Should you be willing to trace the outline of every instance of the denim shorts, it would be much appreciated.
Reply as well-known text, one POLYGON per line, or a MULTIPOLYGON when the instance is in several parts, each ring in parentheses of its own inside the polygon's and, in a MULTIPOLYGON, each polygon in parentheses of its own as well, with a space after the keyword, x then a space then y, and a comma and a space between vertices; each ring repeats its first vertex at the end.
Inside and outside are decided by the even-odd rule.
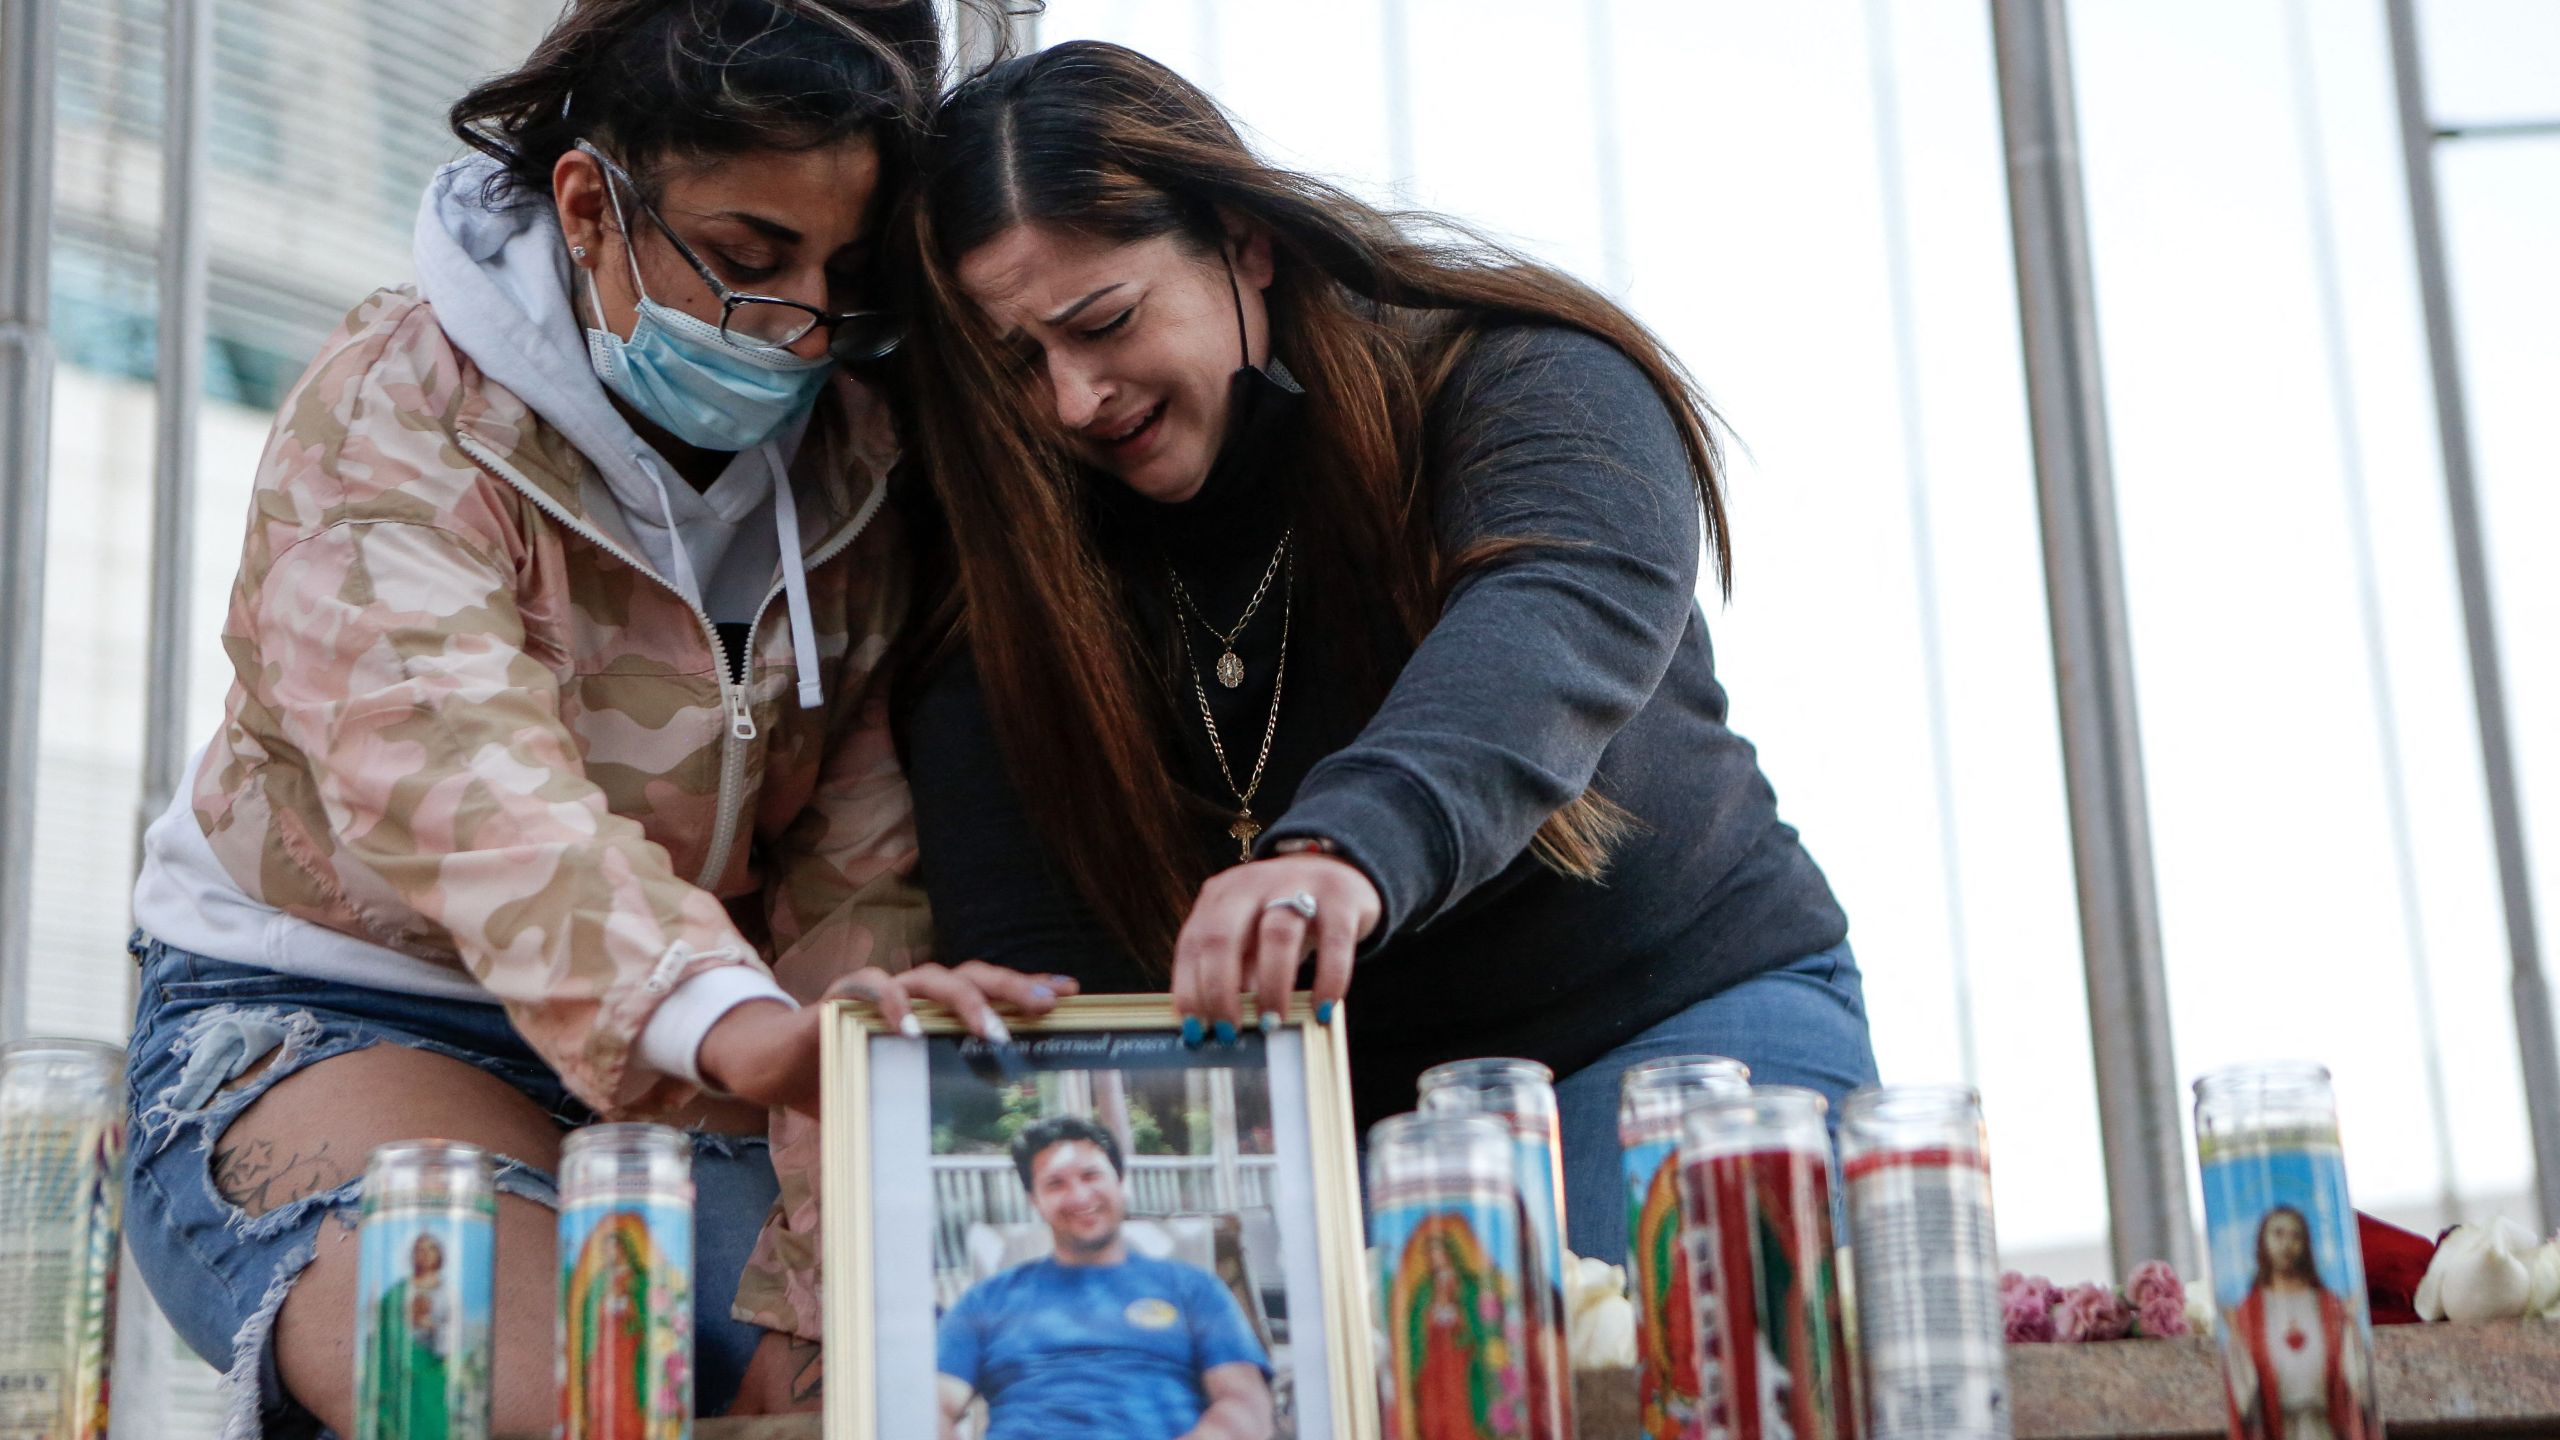
MULTIPOLYGON (((411 995, 274 972, 205 958, 137 934, 131 948, 142 966, 136 1019, 128 1057, 129 1145, 125 1231, 138 1268, 181 1339, 225 1374, 226 1440, 323 1436, 329 1432, 283 1391, 271 1341, 273 1323, 292 1281, 312 1262, 324 1224, 355 1226, 361 1181, 351 1181, 252 1216, 221 1193, 212 1171, 217 1141, 232 1120, 271 1086, 314 1063, 386 1042, 453 1057, 512 1084, 568 1130, 594 1118, 517 1035, 498 1005, 411 995), (272 1055, 272 1064, 236 1086, 229 1083, 272 1055)), ((696 1405, 706 1415, 725 1408, 763 1331, 729 1315, 736 1284, 778 1192, 764 1137, 697 1133, 694 1138, 696 1405)), ((556 1180, 550 1172, 498 1155, 497 1189, 557 1208, 556 1180)))
MULTIPOLYGON (((1557 1082, 1569 1249, 1616 1263, 1625 1260, 1627 1216, 1619 1154, 1617 1115, 1621 1077, 1638 1063, 1674 1055, 1711 1054, 1737 1059, 1749 1066, 1754 1083, 1798 1086, 1819 1091, 1830 1100, 1829 1120, 1836 1135, 1840 1103, 1849 1091, 1877 1080, 1859 970, 1846 941, 1708 996, 1636 1035, 1557 1082)), ((1835 1223, 1839 1215, 1839 1191, 1834 1187, 1835 1223)))

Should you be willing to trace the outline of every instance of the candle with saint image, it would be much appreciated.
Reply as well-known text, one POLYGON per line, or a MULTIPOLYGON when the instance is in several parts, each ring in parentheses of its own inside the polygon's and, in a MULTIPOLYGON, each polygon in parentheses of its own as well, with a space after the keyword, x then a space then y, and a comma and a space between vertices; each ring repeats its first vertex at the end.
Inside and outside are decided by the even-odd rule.
POLYGON ((1748 1093, 1750 1072, 1741 1062, 1714 1056, 1678 1056, 1649 1061, 1630 1069, 1622 1079, 1619 1125, 1629 1233, 1628 1275, 1636 1312, 1639 1425, 1643 1440, 1706 1440, 1708 1415, 1717 1403, 1699 1366, 1700 1349, 1714 1350, 1715 1337, 1697 1333, 1700 1315, 1713 1312, 1700 1288, 1712 1284, 1713 1269, 1690 1266, 1682 1232, 1678 1153, 1683 1113, 1698 1098, 1748 1093))
POLYGON ((2308 1435, 2343 1440, 2380 1440, 2383 1432, 2375 1396, 2368 1301, 2356 1217, 2349 1198, 2334 1098, 2326 1068, 2305 1061, 2226 1066, 2196 1080, 2196 1124, 2212 1282, 2233 1440, 2295 1440, 2308 1435))
POLYGON ((573 1131, 563 1146, 558 1255, 561 1278, 557 1363, 561 1402, 560 1440, 690 1440, 693 1403, 693 1194, 690 1141, 676 1129, 652 1124, 604 1124, 573 1131))
POLYGON ((355 1440, 485 1440, 490 1433, 495 1192, 491 1159, 481 1147, 451 1140, 389 1142, 371 1151, 363 1178, 354 1338, 357 1411, 355 1440))
POLYGON ((1378 1374, 1384 1440, 1524 1440, 1533 1433, 1527 1359, 1528 1309, 1511 1134, 1498 1120, 1484 1115, 1396 1115, 1369 1131, 1367 1204, 1380 1307, 1377 1333, 1384 1352, 1378 1374))
POLYGON ((1499 1119, 1511 1133, 1521 1219, 1518 1230, 1528 1290, 1528 1371, 1532 1440, 1571 1440, 1575 1433, 1570 1366, 1567 1351, 1563 1256, 1564 1212, 1558 1109, 1549 1068, 1524 1059, 1490 1058, 1453 1062, 1434 1067, 1419 1077, 1420 1109, 1425 1114, 1479 1114, 1499 1119))
POLYGON ((1683 1211, 1701 1309, 1697 1325, 1701 1384, 1721 1402, 1708 1415, 1707 1433, 1745 1440, 1855 1440, 1859 1427, 1836 1278, 1830 1207, 1830 1153, 1822 1095, 1792 1086, 1755 1086, 1742 1095, 1698 1099, 1685 1113, 1681 1150, 1683 1211))

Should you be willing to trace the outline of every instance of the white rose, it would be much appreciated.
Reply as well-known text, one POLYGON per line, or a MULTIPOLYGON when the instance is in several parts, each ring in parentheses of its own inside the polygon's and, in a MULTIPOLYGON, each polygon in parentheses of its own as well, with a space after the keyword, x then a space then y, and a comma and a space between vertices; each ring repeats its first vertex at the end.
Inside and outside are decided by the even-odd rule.
POLYGON ((2216 1332, 2219 1318, 2206 1286, 2197 1282, 2189 1282, 2186 1286, 2185 1314, 2191 1333, 2200 1337, 2210 1337, 2216 1332))
POLYGON ((2542 1319, 2560 1319, 2560 1237, 2536 1246, 2529 1258, 2530 1291, 2527 1302, 2527 1314, 2542 1319))
POLYGON ((1579 1256, 1568 1250, 1563 1253, 1564 1283, 1568 1313, 1573 1312, 1606 1296, 1625 1294, 1624 1267, 1605 1263, 1595 1258, 1579 1256))
POLYGON ((1626 1295, 1625 1268, 1567 1252, 1563 1255, 1567 1319, 1567 1349, 1572 1364, 1577 1370, 1634 1364, 1634 1319, 1632 1305, 1626 1295))
POLYGON ((1636 1362, 1636 1324, 1632 1301, 1624 1295, 1604 1297, 1576 1314, 1567 1338, 1572 1366, 1578 1370, 1609 1369, 1632 1369, 1636 1362))
POLYGON ((2432 1259, 2415 1295, 2415 1307, 2422 1320, 2474 1321, 2518 1318, 2525 1313, 2534 1288, 2529 1262, 2536 1247, 2531 1232, 2503 1217, 2485 1223, 2458 1226, 2444 1238, 2432 1259))

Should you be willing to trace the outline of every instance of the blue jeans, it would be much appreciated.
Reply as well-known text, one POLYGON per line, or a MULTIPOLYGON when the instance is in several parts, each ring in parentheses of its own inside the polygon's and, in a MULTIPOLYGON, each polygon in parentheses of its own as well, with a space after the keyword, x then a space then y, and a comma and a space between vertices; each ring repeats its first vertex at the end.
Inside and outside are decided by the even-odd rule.
POLYGON ((1794 1085, 1816 1090, 1829 1097, 1835 1135, 1840 1101, 1850 1090, 1877 1080, 1859 973, 1849 945, 1845 942, 1711 995, 1636 1035, 1557 1083, 1569 1249, 1583 1255, 1623 1264, 1627 1251, 1627 1216, 1618 1150, 1617 1113, 1621 1076, 1646 1060, 1685 1054, 1714 1054, 1748 1064, 1755 1083, 1794 1085))
MULTIPOLYGON (((357 1179, 253 1215, 224 1196, 211 1171, 216 1144, 233 1119, 275 1083, 323 1060, 385 1042, 453 1057, 505 1080, 568 1128, 594 1119, 515 1033, 500 1006, 417 996, 295 976, 208 959, 137 935, 132 948, 143 966, 128 1059, 129 1137, 125 1233, 142 1276, 183 1341, 224 1374, 230 1433, 309 1438, 326 1432, 284 1391, 273 1352, 271 1326, 292 1283, 313 1260, 324 1224, 355 1225, 362 1182, 357 1179), (231 1083, 271 1055, 273 1063, 244 1081, 231 1083)), ((762 1331, 729 1315, 736 1285, 778 1190, 763 1136, 694 1135, 696 1401, 699 1412, 714 1415, 729 1404, 762 1331)), ((497 1189, 556 1209, 557 1180, 546 1170, 498 1155, 497 1189)), ((502 1283, 556 1284, 556 1277, 512 1272, 501 1255, 502 1283)))

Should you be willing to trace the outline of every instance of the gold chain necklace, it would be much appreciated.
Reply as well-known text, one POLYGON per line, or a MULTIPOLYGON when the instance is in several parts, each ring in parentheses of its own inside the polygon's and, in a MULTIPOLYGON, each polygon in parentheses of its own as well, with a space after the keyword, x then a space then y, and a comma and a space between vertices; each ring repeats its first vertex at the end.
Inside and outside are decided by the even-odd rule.
MULTIPOLYGON (((1250 861, 1253 841, 1265 827, 1252 814, 1252 800, 1261 783, 1272 752, 1281 705, 1289 635, 1294 605, 1294 562, 1286 561, 1287 541, 1284 534, 1281 554, 1275 556, 1274 567, 1285 565, 1288 578, 1283 581, 1284 601, 1281 641, 1274 681, 1274 691, 1260 750, 1246 784, 1239 788, 1230 768, 1219 730, 1210 708, 1197 663, 1187 638, 1183 648, 1203 722, 1223 779, 1238 803, 1236 816, 1227 832, 1240 843, 1240 862, 1250 861)), ((1221 661, 1236 659, 1231 650, 1221 661)))
POLYGON ((1166 571, 1179 609, 1221 643, 1222 652, 1216 662, 1214 672, 1221 685, 1230 690, 1240 687, 1245 677, 1245 664, 1235 652, 1236 642, 1251 622, 1288 553, 1292 531, 1286 529, 1242 616, 1230 630, 1222 632, 1210 624, 1169 560, 1166 571))

